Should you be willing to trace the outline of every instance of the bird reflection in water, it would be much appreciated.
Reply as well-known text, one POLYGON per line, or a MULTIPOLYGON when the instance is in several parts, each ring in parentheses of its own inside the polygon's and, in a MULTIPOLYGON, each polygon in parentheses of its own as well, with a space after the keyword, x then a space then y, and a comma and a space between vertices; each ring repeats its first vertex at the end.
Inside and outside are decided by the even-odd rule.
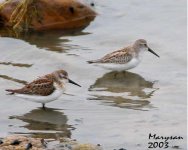
POLYGON ((70 125, 67 124, 68 118, 67 120, 67 116, 63 114, 64 113, 57 110, 58 109, 46 108, 45 112, 44 110, 40 108, 41 109, 37 109, 30 111, 32 112, 27 113, 22 116, 11 116, 10 119, 17 119, 27 123, 27 124, 22 127, 25 128, 29 130, 29 132, 25 133, 21 133, 15 132, 13 133, 20 134, 30 134, 35 137, 38 137, 48 139, 57 139, 61 137, 66 137, 70 138, 71 136, 71 130, 74 130, 74 128, 70 125))
POLYGON ((137 74, 125 71, 121 72, 117 72, 113 71, 114 72, 107 73, 102 77, 97 79, 95 83, 94 84, 90 86, 89 91, 95 93, 91 95, 94 97, 88 99, 91 100, 100 100, 109 105, 123 108, 132 109, 146 110, 150 108, 154 108, 151 104, 149 100, 153 95, 157 88, 153 88, 154 84, 154 82, 146 81, 144 78, 137 74), (119 96, 123 94, 128 96, 119 96))
POLYGON ((78 29, 76 30, 68 30, 64 31, 54 30, 46 32, 32 32, 24 33, 17 35, 14 34, 16 33, 12 31, 0 30, 0 33, 2 37, 10 37, 23 40, 26 42, 27 42, 32 45, 36 45, 36 47, 50 51, 61 53, 63 52, 67 52, 67 50, 74 49, 89 49, 85 47, 81 47, 78 45, 68 44, 72 41, 67 37, 72 36, 78 36, 87 35, 91 33, 82 31, 82 29, 78 29))

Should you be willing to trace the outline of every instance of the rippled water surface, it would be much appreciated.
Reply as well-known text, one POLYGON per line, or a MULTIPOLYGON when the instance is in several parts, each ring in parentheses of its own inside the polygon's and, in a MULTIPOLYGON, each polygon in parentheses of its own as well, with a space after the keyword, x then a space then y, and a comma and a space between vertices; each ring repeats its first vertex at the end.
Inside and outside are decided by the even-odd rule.
POLYGON ((36 137, 51 138, 56 138, 66 136, 85 143, 101 144, 105 149, 110 150, 117 148, 124 148, 134 150, 143 150, 148 148, 148 137, 149 133, 155 133, 161 136, 182 136, 184 140, 176 140, 168 142, 170 146, 178 146, 183 149, 186 149, 186 63, 186 0, 160 0, 156 1, 144 0, 115 0, 97 0, 95 4, 95 9, 99 14, 89 27, 79 32, 75 32, 68 34, 57 32, 39 33, 35 34, 25 35, 19 38, 1 37, 0 44, 0 123, 0 136, 3 137, 9 134, 17 133, 31 135, 36 137), (4 89, 11 88, 18 88, 37 77, 53 71, 62 68, 68 71, 70 78, 82 85, 82 88, 71 85, 67 85, 67 89, 66 94, 56 101, 47 104, 47 111, 42 110, 40 104, 29 102, 6 94, 4 89), (144 38, 148 41, 148 45, 160 55, 160 59, 149 53, 146 53, 142 62, 139 66, 127 72, 114 72, 86 63, 87 60, 94 59, 102 56, 108 52, 121 48, 133 42, 139 38, 144 38))

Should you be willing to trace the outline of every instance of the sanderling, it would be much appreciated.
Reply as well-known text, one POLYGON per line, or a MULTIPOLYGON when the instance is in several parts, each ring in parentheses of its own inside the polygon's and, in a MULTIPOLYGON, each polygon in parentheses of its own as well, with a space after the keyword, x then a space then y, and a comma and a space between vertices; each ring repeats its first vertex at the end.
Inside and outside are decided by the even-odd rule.
POLYGON ((146 40, 142 39, 139 39, 135 41, 134 44, 119 50, 113 52, 106 55, 100 59, 88 61, 88 63, 94 63, 103 67, 111 70, 118 71, 128 70, 137 66, 140 62, 142 58, 143 53, 146 51, 148 51, 152 53, 158 57, 159 57, 153 50, 148 47, 146 40))
POLYGON ((68 82, 79 86, 81 86, 68 78, 68 74, 66 71, 62 70, 58 70, 51 73, 38 78, 30 83, 29 83, 22 88, 18 89, 7 89, 6 91, 10 92, 10 94, 14 94, 15 96, 19 97, 35 102, 41 103, 43 108, 45 108, 45 103, 47 103, 53 101, 57 99, 64 93, 65 89, 65 84, 68 82))

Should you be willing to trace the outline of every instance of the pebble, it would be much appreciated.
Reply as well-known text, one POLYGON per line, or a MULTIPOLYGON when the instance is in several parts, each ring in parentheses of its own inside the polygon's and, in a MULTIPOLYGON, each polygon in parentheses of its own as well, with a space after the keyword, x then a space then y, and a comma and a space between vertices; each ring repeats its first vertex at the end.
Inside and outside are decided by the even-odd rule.
POLYGON ((0 150, 4 149, 5 150, 31 150, 31 148, 32 146, 32 149, 43 150, 44 148, 43 144, 41 142, 41 138, 34 138, 18 135, 12 135, 5 137, 3 140, 3 144, 0 144, 0 150))
POLYGON ((90 144, 82 144, 74 140, 67 138, 61 138, 58 140, 53 139, 53 142, 52 140, 48 141, 46 138, 45 140, 41 138, 34 138, 25 136, 17 135, 10 135, 12 136, 7 136, 7 137, 3 139, 2 144, 0 144, 0 150, 2 149, 7 150, 32 150, 30 149, 37 150, 51 149, 56 150, 94 150, 103 150, 101 145, 100 144, 96 145, 90 144))
POLYGON ((178 146, 172 146, 173 149, 180 149, 180 147, 178 146))
POLYGON ((13 145, 18 145, 22 142, 20 141, 16 139, 17 140, 15 140, 10 144, 13 145))
POLYGON ((3 142, 4 141, 0 140, 0 144, 3 144, 3 142))
POLYGON ((26 147, 26 150, 30 150, 32 148, 32 144, 30 143, 28 143, 26 147))

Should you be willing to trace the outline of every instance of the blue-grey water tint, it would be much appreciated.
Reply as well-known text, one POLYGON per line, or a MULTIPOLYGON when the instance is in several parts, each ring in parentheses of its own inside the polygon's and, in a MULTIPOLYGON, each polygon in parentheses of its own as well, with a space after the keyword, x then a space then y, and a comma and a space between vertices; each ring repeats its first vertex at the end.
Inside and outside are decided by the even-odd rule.
POLYGON ((55 138, 66 136, 85 143, 101 144, 105 149, 109 150, 114 148, 139 149, 147 149, 149 140, 148 139, 149 133, 155 133, 162 136, 182 136, 185 140, 176 140, 168 142, 170 146, 178 146, 183 149, 186 149, 186 62, 186 0, 160 0, 156 1, 146 0, 116 0, 97 0, 95 3, 95 9, 99 14, 92 24, 82 31, 77 33, 66 34, 59 32, 39 33, 21 37, 19 39, 13 38, 1 38, 0 43, 0 119, 0 138, 12 133, 27 134, 38 137, 55 138), (5 89, 10 88, 18 88, 37 77, 58 69, 63 69, 68 71, 70 78, 83 86, 81 88, 68 84, 66 93, 71 95, 64 95, 58 100, 45 105, 50 108, 45 112, 42 112, 40 104, 25 101, 10 95, 6 95, 5 89), (142 63, 137 67, 127 72, 114 72, 86 63, 87 60, 99 58, 105 54, 114 50, 119 49, 133 42, 139 38, 143 38, 147 40, 149 46, 161 57, 158 58, 149 52, 145 54, 142 63))

